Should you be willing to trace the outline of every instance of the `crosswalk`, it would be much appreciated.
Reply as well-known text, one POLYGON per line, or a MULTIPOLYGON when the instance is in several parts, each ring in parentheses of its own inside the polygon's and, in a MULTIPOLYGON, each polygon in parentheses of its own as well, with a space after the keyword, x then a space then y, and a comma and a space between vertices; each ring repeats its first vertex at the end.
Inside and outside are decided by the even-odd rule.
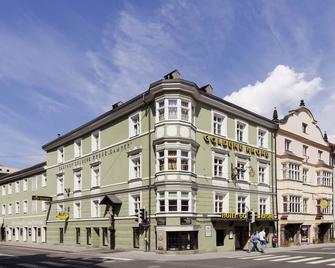
POLYGON ((256 255, 244 257, 237 257, 237 259, 246 260, 259 261, 280 262, 293 263, 291 264, 298 263, 304 263, 313 265, 314 264, 318 265, 319 264, 323 264, 329 266, 335 266, 335 258, 325 258, 321 256, 316 256, 294 255, 281 255, 265 254, 263 255, 256 255))

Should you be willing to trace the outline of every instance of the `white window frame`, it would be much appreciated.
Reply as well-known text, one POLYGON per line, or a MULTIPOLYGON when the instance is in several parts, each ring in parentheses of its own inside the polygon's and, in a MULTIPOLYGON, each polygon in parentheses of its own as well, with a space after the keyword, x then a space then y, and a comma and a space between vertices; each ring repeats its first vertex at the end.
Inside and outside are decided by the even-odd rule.
POLYGON ((32 191, 36 191, 38 187, 38 178, 39 177, 35 176, 31 178, 32 188, 31 187, 32 191))
POLYGON ((82 156, 82 139, 76 139, 74 142, 74 157, 77 158, 82 156))
POLYGON ((285 149, 285 151, 292 151, 290 149, 292 141, 288 139, 285 139, 284 143, 285 149))
POLYGON ((158 99, 156 101, 156 123, 158 123, 167 120, 177 120, 186 122, 191 123, 193 123, 193 117, 194 119, 193 110, 194 110, 193 105, 191 100, 178 96, 165 96, 164 98, 158 99), (170 108, 175 110, 176 112, 176 117, 174 118, 170 118, 169 115, 169 110, 170 108), (187 110, 188 116, 188 120, 184 120, 182 113, 183 109, 187 110), (176 100, 176 104, 172 106, 172 104, 168 102, 173 100, 176 100), (163 115, 161 119, 158 112, 163 111, 162 115, 163 115), (187 103, 187 106, 183 106, 182 103, 187 103), (162 103, 163 104, 162 106, 158 106, 162 103))
POLYGON ((31 208, 32 206, 31 212, 33 213, 37 213, 37 207, 38 205, 37 200, 32 200, 31 203, 31 208))
POLYGON ((74 201, 73 204, 73 218, 77 219, 81 218, 81 202, 80 200, 78 201, 74 201), (79 203, 79 207, 78 205, 79 203))
POLYGON ((101 146, 101 134, 100 130, 95 130, 97 131, 92 132, 91 137, 91 151, 94 152, 100 150, 101 146))
POLYGON ((2 204, 2 215, 6 215, 6 204, 2 204))
POLYGON ((210 121, 212 122, 211 127, 212 127, 211 132, 215 135, 223 136, 227 136, 227 118, 226 114, 223 113, 215 110, 212 110, 211 115, 212 120, 210 121), (218 118, 221 119, 221 123, 216 120, 214 119, 218 118))
POLYGON ((270 173, 269 175, 269 164, 258 162, 257 167, 257 171, 258 183, 263 184, 269 185, 270 178, 269 177, 270 173), (264 181, 261 180, 260 173, 260 168, 263 168, 264 170, 264 181))
POLYGON ((129 157, 129 180, 142 178, 142 155, 140 152, 139 154, 131 155, 129 157))
POLYGON ((81 191, 82 189, 82 174, 81 170, 76 170, 78 171, 74 171, 74 185, 73 190, 76 191, 81 191))
POLYGON ((44 212, 47 210, 47 201, 41 201, 41 211, 44 212))
POLYGON ((64 195, 64 186, 65 182, 64 175, 57 175, 57 195, 64 195))
POLYGON ((268 214, 269 212, 270 207, 268 206, 270 205, 269 202, 269 197, 264 196, 260 196, 258 200, 258 212, 260 215, 263 214, 268 214), (266 200, 265 201, 265 202, 262 201, 266 200))
POLYGON ((7 191, 8 189, 7 193, 9 194, 12 194, 12 183, 10 183, 7 185, 7 191))
POLYGON ((245 122, 241 120, 235 120, 235 140, 238 142, 248 143, 248 123, 245 122), (239 134, 242 129, 242 141, 240 138, 238 134, 239 131, 239 134), (243 129, 239 128, 238 125, 242 125, 244 126, 243 129))
POLYGON ((47 185, 47 177, 46 173, 43 173, 41 176, 41 187, 46 187, 47 185))
POLYGON ((129 138, 137 136, 141 134, 141 115, 140 111, 139 111, 129 116, 128 123, 129 121, 129 138))
POLYGON ((189 191, 184 190, 186 191, 168 190, 170 191, 158 191, 157 194, 157 198, 156 209, 157 213, 185 213, 196 212, 196 196, 195 192, 189 191), (177 201, 176 208, 176 210, 171 210, 169 209, 170 203, 170 201, 174 201, 176 200, 177 201), (188 211, 182 211, 182 201, 184 201, 187 200, 188 202, 188 211), (163 201, 164 205, 164 211, 160 211, 160 201, 163 201), (177 193, 173 196, 171 194, 173 193, 177 193), (185 193, 187 193, 187 197, 185 197, 185 193))
POLYGON ((2 196, 6 196, 6 185, 2 185, 2 196))
POLYGON ((228 159, 227 154, 213 152, 212 157, 212 177, 215 178, 223 178, 228 179, 228 159), (218 172, 222 167, 221 175, 220 176, 220 172, 218 172), (222 161, 222 164, 219 162, 222 161))
POLYGON ((16 214, 20 214, 20 201, 16 201, 15 204, 15 212, 16 214))
POLYGON ((192 150, 185 148, 181 148, 177 146, 173 148, 158 149, 156 153, 156 172, 176 171, 183 172, 193 172, 194 166, 193 154, 192 150), (182 167, 182 159, 187 159, 188 163, 188 170, 183 170, 182 167), (171 168, 173 166, 171 161, 171 165, 169 165, 169 159, 176 159, 175 169, 171 168), (164 160, 163 170, 160 170, 160 160, 164 160), (169 155, 169 151, 176 151, 176 155, 169 155), (183 155, 182 152, 187 152, 188 156, 183 155), (161 151, 163 153, 161 157, 160 155, 161 151))
POLYGON ((28 178, 24 178, 23 181, 23 191, 25 191, 23 192, 28 191, 28 178))
POLYGON ((249 159, 241 158, 236 158, 235 162, 235 166, 237 169, 237 173, 236 180, 239 181, 243 181, 248 182, 250 181, 249 174, 249 166, 250 162, 249 159), (242 166, 243 164, 245 172, 243 172, 239 169, 241 164, 242 166), (242 174, 242 178, 241 176, 242 174))
POLYGON ((100 200, 98 199, 92 199, 91 202, 91 217, 95 218, 99 218, 100 216, 100 204, 99 206, 100 200))
POLYGON ((63 163, 65 159, 65 149, 62 145, 62 147, 57 148, 57 163, 63 163))
POLYGON ((13 210, 12 205, 12 203, 9 203, 8 206, 8 214, 11 215, 12 215, 13 210))
MULTIPOLYGON (((135 193, 129 194, 129 214, 130 216, 135 215, 135 209, 136 209, 140 210, 138 209, 142 208, 142 194, 141 192, 137 192, 135 193)), ((138 212, 139 214, 139 211, 138 212)))
POLYGON ((258 127, 257 130, 257 146, 263 148, 268 148, 268 131, 266 129, 258 127), (265 135, 260 135, 260 133, 262 133, 265 135), (262 136, 262 140, 261 138, 262 136))
POLYGON ((248 194, 244 194, 238 193, 236 195, 236 213, 241 214, 242 212, 242 214, 247 212, 248 208, 250 208, 250 196, 248 194), (244 199, 244 209, 243 207, 239 208, 240 204, 239 199, 240 197, 244 199))
POLYGON ((19 181, 15 181, 15 193, 19 193, 20 191, 20 181, 18 180, 19 181))
POLYGON ((222 192, 214 191, 213 194, 213 212, 216 213, 222 213, 229 212, 229 196, 228 192, 222 192))
POLYGON ((28 200, 24 200, 23 203, 23 213, 26 214, 28 213, 28 200))
POLYGON ((302 181, 301 172, 301 165, 297 163, 292 162, 288 162, 286 166, 287 170, 287 178, 290 180, 298 181, 302 181))
POLYGON ((100 187, 101 181, 101 165, 99 164, 95 165, 92 165, 91 168, 91 188, 96 188, 100 187), (98 170, 98 173, 95 171, 98 170))
POLYGON ((302 151, 303 156, 308 156, 308 149, 309 147, 307 145, 303 144, 303 153, 302 151))

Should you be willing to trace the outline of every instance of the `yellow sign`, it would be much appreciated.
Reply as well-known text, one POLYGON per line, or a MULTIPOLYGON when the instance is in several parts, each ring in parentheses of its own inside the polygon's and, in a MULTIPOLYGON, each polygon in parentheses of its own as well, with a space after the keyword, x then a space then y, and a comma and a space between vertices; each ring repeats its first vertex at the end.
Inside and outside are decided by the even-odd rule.
POLYGON ((275 218, 274 214, 257 214, 257 217, 255 218, 260 219, 275 219, 275 218))
POLYGON ((320 201, 320 206, 322 209, 326 209, 328 206, 328 200, 323 199, 323 200, 320 201))
POLYGON ((256 155, 256 156, 268 158, 269 157, 269 153, 265 150, 261 149, 259 149, 249 146, 239 143, 221 138, 219 138, 212 136, 208 135, 204 135, 203 138, 206 143, 212 143, 213 145, 217 145, 236 151, 240 152, 244 151, 246 153, 250 155, 256 155))
POLYGON ((59 212, 56 216, 56 218, 64 220, 69 218, 69 213, 63 212, 59 212))
POLYGON ((47 196, 43 196, 33 195, 32 198, 32 200, 43 201, 47 201, 51 202, 52 201, 52 197, 47 196))
POLYGON ((239 213, 241 214, 235 213, 222 213, 221 217, 224 219, 229 219, 244 220, 246 219, 246 214, 244 213, 239 213))

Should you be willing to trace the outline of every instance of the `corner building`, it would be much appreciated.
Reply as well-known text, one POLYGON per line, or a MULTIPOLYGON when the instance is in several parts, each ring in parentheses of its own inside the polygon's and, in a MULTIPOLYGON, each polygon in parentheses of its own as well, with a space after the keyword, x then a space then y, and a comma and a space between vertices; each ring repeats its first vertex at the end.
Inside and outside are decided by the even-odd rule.
POLYGON ((47 154, 47 175, 54 193, 49 214, 47 218, 48 242, 53 243, 125 249, 138 248, 142 250, 171 251, 189 250, 202 251, 230 251, 246 248, 248 236, 247 210, 259 212, 251 230, 265 228, 269 241, 276 230, 274 148, 274 132, 277 126, 273 122, 214 96, 210 85, 200 88, 195 83, 181 79, 179 72, 175 70, 151 85, 147 91, 124 103, 115 104, 112 110, 43 146, 47 154), (145 209, 143 223, 136 214, 141 208, 145 209))
POLYGON ((278 121, 276 111, 274 114, 274 120, 278 122, 279 127, 277 137, 278 208, 278 212, 280 241, 281 246, 299 245, 313 243, 328 243, 333 236, 334 213, 333 208, 333 164, 330 145, 326 134, 323 135, 311 111, 305 107, 304 101, 301 101, 299 108, 292 110, 282 119, 278 121))

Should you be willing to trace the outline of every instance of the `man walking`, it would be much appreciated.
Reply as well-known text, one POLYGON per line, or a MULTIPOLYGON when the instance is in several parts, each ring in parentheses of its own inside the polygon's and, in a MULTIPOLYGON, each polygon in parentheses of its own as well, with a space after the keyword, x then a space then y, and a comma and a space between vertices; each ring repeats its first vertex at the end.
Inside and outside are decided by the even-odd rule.
POLYGON ((252 247, 251 252, 258 251, 259 251, 257 246, 259 238, 258 233, 256 232, 254 232, 251 237, 252 247))
POLYGON ((265 253, 266 243, 266 234, 263 228, 259 234, 259 238, 261 245, 261 252, 264 253, 265 253))

